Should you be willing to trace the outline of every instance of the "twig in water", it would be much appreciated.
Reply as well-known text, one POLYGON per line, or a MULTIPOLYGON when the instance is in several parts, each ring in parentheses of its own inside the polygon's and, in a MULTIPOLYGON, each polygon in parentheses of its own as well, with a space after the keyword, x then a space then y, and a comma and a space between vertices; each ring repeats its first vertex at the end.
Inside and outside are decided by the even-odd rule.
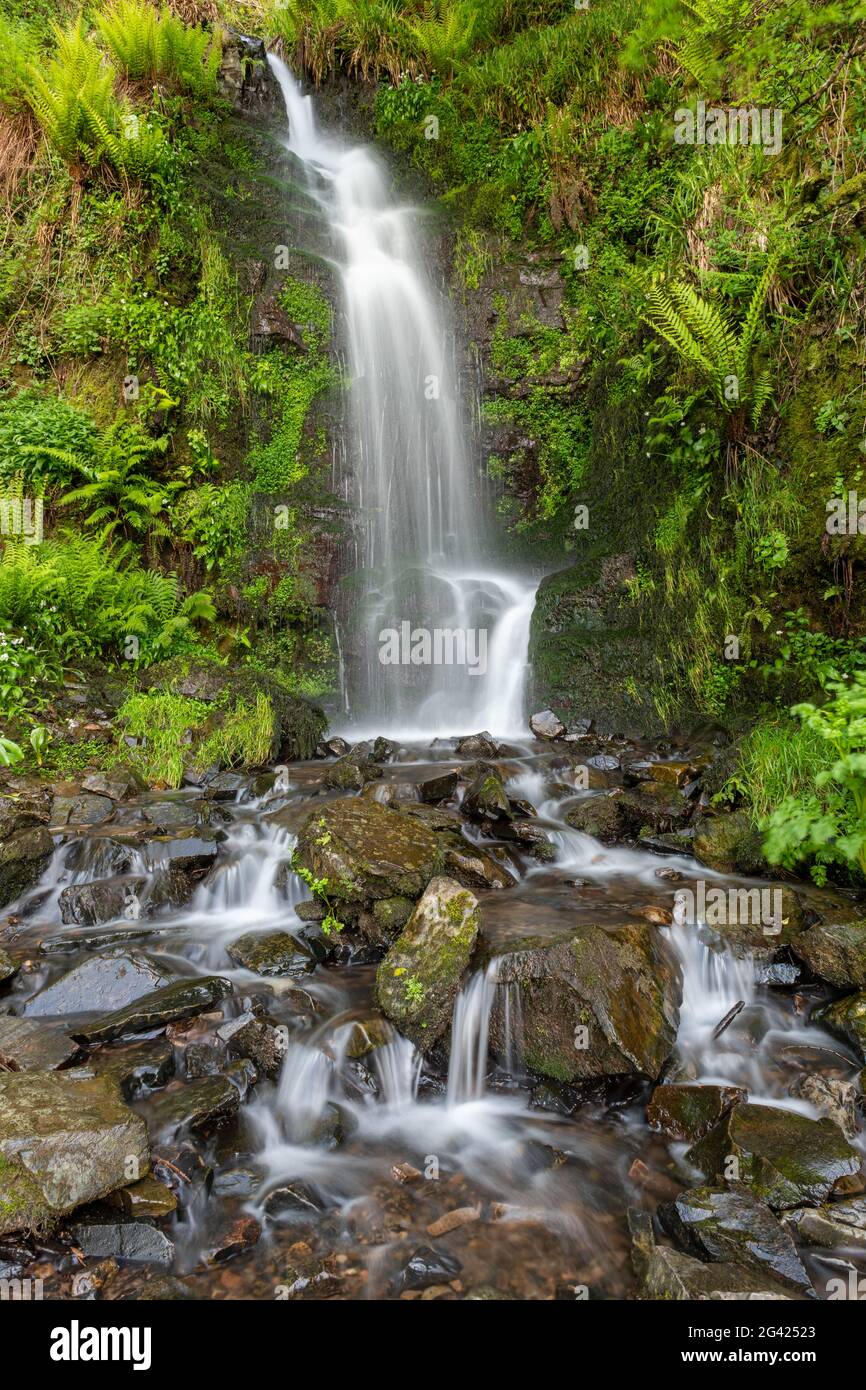
POLYGON ((746 1001, 740 1000, 733 1006, 717 1025, 713 1032, 712 1036, 713 1040, 718 1039, 724 1032, 744 1007, 746 1001))

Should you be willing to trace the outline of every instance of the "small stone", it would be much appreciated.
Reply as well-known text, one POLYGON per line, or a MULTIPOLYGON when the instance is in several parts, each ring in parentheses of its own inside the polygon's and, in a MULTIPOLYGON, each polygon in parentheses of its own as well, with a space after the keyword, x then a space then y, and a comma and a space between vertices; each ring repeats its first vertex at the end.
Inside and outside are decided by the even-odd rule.
POLYGON ((148 1263, 170 1270, 174 1262, 175 1254, 174 1244, 165 1232, 148 1221, 122 1219, 107 1210, 103 1213, 78 1221, 70 1228, 73 1241, 86 1258, 112 1258, 129 1263, 148 1263))
POLYGON ((445 1283, 459 1275, 463 1265, 455 1256, 428 1246, 422 1246, 415 1250, 409 1259, 392 1281, 392 1291, 398 1295, 406 1291, 424 1289, 436 1284, 445 1283))
POLYGON ((79 1051, 79 1045, 56 1025, 34 1022, 28 1019, 4 1015, 0 1017, 0 1065, 11 1071, 27 1072, 53 1071, 72 1059, 79 1051))
POLYGON ((529 722, 531 730, 535 737, 549 741, 561 738, 566 732, 566 727, 552 710, 547 709, 531 716, 529 722))
POLYGON ((426 1230, 431 1237, 439 1237, 463 1226, 474 1222, 480 1219, 481 1211, 480 1206, 469 1206, 455 1209, 445 1214, 433 1222, 427 1225, 426 1230))

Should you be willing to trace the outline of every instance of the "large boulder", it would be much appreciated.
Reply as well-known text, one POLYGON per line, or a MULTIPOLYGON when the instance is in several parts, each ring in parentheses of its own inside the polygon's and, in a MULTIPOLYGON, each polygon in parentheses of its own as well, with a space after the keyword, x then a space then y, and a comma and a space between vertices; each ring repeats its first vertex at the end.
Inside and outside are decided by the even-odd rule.
POLYGON ((122 1103, 112 1082, 73 1071, 0 1075, 0 1234, 19 1229, 49 1230, 59 1217, 88 1202, 94 1201, 148 1172, 150 1159, 145 1123, 122 1103))
POLYGON ((619 804, 619 797, 601 796, 588 797, 567 812, 565 817, 567 824, 580 832, 605 843, 613 843, 622 838, 626 828, 626 821, 619 804))
POLYGON ((34 787, 25 782, 20 782, 16 780, 16 785, 11 785, 0 794, 0 841, 4 841, 20 830, 49 824, 52 806, 52 796, 46 788, 34 787))
MULTIPOLYGON (((614 930, 586 923, 552 937, 530 937, 504 947, 498 961, 498 983, 520 986, 523 1055, 526 1065, 534 1072, 566 1083, 607 1076, 638 1075, 657 1080, 675 1047, 681 997, 681 978, 673 951, 657 930, 647 924, 628 923, 614 930)), ((490 1034, 501 1051, 503 1019, 495 1009, 490 1034)))
POLYGON ((700 1259, 715 1262, 728 1261, 768 1273, 775 1279, 809 1295, 813 1293, 811 1282, 789 1233, 767 1206, 754 1198, 748 1191, 705 1188, 682 1192, 674 1201, 660 1205, 658 1215, 663 1227, 687 1253, 700 1259))
POLYGON ((16 831, 0 843, 0 908, 19 898, 36 883, 49 863, 53 850, 53 840, 48 830, 42 825, 16 831))
POLYGON ((777 1210, 825 1200, 839 1179, 860 1172, 860 1157, 843 1136, 839 1128, 829 1119, 813 1120, 791 1110, 750 1103, 734 1107, 713 1130, 689 1150, 687 1157, 713 1183, 722 1180, 743 1184, 754 1197, 777 1210))
POLYGON ((444 850, 433 831, 417 818, 367 799, 353 798, 330 803, 309 815, 300 830, 296 850, 297 862, 316 878, 326 880, 328 900, 341 904, 366 906, 379 899, 397 896, 417 898, 440 867, 444 850))
POLYGON ((62 890, 58 899, 61 920, 65 925, 95 926, 131 916, 147 883, 145 878, 119 877, 72 885, 62 890))
POLYGON ((379 965, 376 980, 376 1002, 386 1016, 422 1050, 429 1050, 447 1029, 457 994, 477 941, 480 923, 477 898, 460 884, 446 877, 438 877, 431 882, 403 930, 379 965))
POLYGON ((866 986, 866 920, 815 925, 800 934, 792 944, 793 953, 805 963, 813 974, 839 988, 862 989, 866 986))

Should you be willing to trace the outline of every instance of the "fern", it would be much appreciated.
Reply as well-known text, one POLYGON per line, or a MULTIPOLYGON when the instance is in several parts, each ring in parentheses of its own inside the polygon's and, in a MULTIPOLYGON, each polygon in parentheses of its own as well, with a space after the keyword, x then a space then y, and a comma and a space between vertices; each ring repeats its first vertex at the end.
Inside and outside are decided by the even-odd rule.
POLYGON ((174 82, 202 96, 214 93, 222 51, 221 35, 187 26, 166 8, 159 12, 146 0, 115 0, 113 7, 95 20, 101 36, 113 58, 125 75, 134 80, 174 82))
POLYGON ((102 150, 101 138, 94 124, 94 115, 109 129, 114 125, 116 108, 114 93, 115 72, 87 37, 83 21, 80 16, 67 31, 55 27, 56 53, 52 59, 38 67, 32 62, 28 69, 27 99, 42 128, 48 143, 66 164, 73 179, 81 182, 88 166, 98 161, 102 150))

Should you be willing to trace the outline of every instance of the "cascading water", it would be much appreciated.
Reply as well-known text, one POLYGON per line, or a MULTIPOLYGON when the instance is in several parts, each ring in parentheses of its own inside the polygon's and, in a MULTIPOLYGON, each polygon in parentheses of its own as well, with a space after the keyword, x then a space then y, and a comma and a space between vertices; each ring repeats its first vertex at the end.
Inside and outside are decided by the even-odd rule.
POLYGON ((489 561, 484 501, 467 449, 468 429, 445 319, 429 282, 412 209, 394 204, 381 161, 366 147, 345 145, 317 128, 312 99, 304 95, 284 62, 272 55, 269 61, 284 96, 289 127, 287 147, 299 162, 308 194, 327 228, 342 287, 356 501, 361 517, 360 570, 352 580, 352 613, 341 643, 346 672, 348 714, 355 733, 370 729, 402 737, 445 736, 486 727, 499 736, 515 736, 524 726, 523 692, 535 582, 502 573, 489 561))

